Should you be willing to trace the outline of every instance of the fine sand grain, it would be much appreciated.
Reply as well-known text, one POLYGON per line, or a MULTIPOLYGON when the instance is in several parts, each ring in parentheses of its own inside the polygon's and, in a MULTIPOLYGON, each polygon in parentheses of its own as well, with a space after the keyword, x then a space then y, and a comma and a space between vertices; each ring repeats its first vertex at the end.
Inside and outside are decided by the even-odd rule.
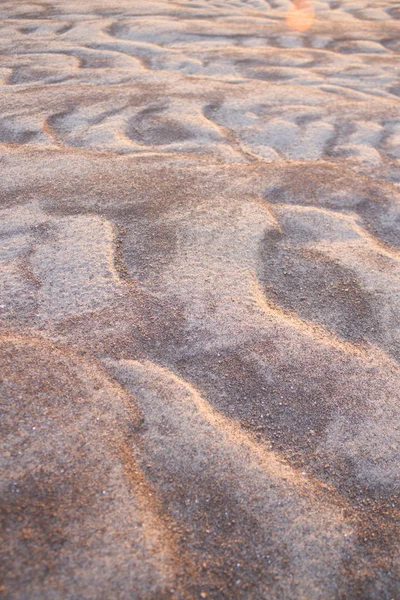
POLYGON ((0 0, 0 524, 0 599, 8 600, 399 600, 400 596, 400 369, 400 4, 397 0, 305 1, 302 14, 289 0, 0 0))

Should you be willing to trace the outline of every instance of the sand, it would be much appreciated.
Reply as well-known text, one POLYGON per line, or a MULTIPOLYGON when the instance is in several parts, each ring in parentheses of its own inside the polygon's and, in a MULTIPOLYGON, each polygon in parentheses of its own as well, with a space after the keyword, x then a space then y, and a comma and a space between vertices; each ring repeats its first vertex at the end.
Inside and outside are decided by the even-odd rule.
POLYGON ((0 597, 6 600, 220 600, 397 600, 400 596, 399 494, 400 434, 400 4, 394 0, 310 1, 267 0, 49 0, 26 2, 0 1, 0 396, 1 400, 0 511, 0 597))

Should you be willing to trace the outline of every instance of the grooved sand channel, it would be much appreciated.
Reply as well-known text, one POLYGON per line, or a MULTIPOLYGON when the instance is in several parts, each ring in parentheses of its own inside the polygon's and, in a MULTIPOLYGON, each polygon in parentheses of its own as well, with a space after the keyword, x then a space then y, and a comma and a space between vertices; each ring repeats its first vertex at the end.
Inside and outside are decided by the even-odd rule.
POLYGON ((393 0, 315 0, 315 21, 307 32, 295 32, 286 25, 289 0, 49 0, 26 2, 0 0, 0 362, 1 368, 0 597, 5 600, 398 600, 400 596, 399 508, 400 208, 400 2, 393 0))

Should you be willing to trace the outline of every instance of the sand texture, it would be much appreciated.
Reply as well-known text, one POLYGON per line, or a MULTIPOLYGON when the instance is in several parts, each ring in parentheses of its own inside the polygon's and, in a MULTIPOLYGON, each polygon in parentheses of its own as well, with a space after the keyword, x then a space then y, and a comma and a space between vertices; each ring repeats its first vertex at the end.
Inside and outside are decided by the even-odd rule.
POLYGON ((286 0, 0 0, 0 596, 1 600, 400 600, 400 591, 400 77, 400 3, 396 0, 317 0, 306 10, 312 28, 299 32, 295 5, 286 0))

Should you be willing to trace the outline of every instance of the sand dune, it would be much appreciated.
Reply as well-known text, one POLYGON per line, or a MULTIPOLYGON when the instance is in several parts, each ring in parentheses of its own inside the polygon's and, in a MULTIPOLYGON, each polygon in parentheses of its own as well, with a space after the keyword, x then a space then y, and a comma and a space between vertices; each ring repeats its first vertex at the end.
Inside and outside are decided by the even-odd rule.
POLYGON ((0 1, 0 334, 2 411, 0 597, 7 599, 72 598, 115 599, 393 599, 399 596, 400 337, 400 116, 399 101, 400 5, 394 0, 339 2, 315 0, 312 28, 295 32, 290 0, 146 0, 31 1, 0 1))

